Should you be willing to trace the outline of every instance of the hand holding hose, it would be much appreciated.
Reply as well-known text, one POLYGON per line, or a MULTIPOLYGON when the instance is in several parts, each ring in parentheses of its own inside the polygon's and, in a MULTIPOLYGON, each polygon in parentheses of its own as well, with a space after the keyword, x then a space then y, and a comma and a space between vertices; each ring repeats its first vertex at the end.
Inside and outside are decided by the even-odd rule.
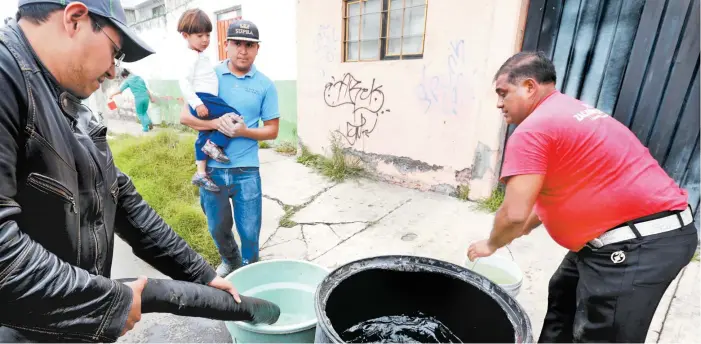
POLYGON ((234 298, 237 303, 241 303, 240 297, 236 289, 231 282, 226 280, 219 276, 217 276, 207 285, 227 292, 231 294, 234 298))
POLYGON ((132 278, 117 279, 117 281, 128 285, 140 296, 134 300, 139 302, 138 306, 132 305, 124 334, 134 326, 140 319, 141 313, 169 313, 181 316, 196 317, 227 321, 247 321, 255 324, 259 323, 272 324, 278 320, 281 312, 280 307, 272 302, 254 297, 240 296, 231 283, 220 277, 214 278, 208 285, 176 280, 150 278, 147 284, 144 276, 143 281, 132 278))
POLYGON ((141 275, 136 281, 124 283, 132 289, 132 303, 129 311, 127 320, 124 328, 121 335, 125 334, 134 327, 137 322, 141 320, 141 298, 143 290, 145 287, 147 282, 147 278, 141 275))

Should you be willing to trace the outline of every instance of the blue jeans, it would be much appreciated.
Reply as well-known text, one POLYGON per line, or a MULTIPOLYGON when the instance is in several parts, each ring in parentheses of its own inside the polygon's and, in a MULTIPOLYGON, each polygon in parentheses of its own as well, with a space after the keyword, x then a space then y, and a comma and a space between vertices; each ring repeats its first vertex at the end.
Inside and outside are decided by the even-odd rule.
POLYGON ((262 220, 262 197, 261 180, 258 167, 216 168, 207 167, 207 172, 214 183, 220 188, 220 192, 211 192, 200 187, 200 200, 202 209, 206 216, 209 230, 223 262, 231 266, 238 267, 253 263, 259 260, 259 238, 262 220), (234 221, 241 240, 241 251, 237 245, 232 230, 234 221), (233 209, 229 200, 233 200, 233 209))
MULTIPOLYGON (((240 114, 237 110, 229 105, 223 100, 217 96, 207 93, 197 92, 196 94, 200 99, 208 110, 208 116, 202 119, 209 120, 216 119, 228 113, 240 114)), ((195 143, 195 150, 196 160, 199 161, 207 160, 208 156, 201 149, 208 140, 212 141, 214 144, 222 148, 226 148, 231 139, 231 138, 218 131, 215 130, 211 131, 200 131, 195 143)), ((190 113, 194 116, 199 118, 195 109, 190 106, 190 113)))

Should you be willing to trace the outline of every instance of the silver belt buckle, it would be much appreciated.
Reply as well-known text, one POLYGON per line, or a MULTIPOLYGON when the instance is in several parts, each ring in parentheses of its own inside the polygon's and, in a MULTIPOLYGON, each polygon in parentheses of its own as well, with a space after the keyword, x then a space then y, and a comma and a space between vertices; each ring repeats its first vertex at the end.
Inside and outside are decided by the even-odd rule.
POLYGON ((604 245, 603 241, 601 239, 597 238, 594 239, 590 241, 589 242, 590 245, 597 249, 603 247, 604 245))

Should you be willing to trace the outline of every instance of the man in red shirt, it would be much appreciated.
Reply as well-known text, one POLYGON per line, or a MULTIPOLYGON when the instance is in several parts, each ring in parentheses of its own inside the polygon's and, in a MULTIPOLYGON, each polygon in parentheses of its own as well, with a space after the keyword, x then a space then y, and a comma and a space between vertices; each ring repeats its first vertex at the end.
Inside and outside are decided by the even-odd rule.
POLYGON ((670 178, 631 131, 611 116, 557 90, 555 67, 543 53, 521 52, 508 59, 494 76, 499 108, 507 122, 519 125, 506 144, 501 180, 506 183, 505 200, 495 216, 494 226, 489 238, 469 245, 468 255, 471 260, 493 254, 498 249, 542 224, 557 243, 570 250, 550 280, 547 312, 538 342, 578 342, 583 341, 644 342, 653 315, 664 292, 683 267, 690 262, 699 241, 686 193, 670 178))

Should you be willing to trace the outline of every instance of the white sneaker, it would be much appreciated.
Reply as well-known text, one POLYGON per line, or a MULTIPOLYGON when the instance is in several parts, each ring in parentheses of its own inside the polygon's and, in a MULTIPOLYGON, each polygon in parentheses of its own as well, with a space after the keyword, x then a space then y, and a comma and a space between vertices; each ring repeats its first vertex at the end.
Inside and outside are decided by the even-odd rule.
POLYGON ((236 268, 227 264, 222 262, 215 270, 218 276, 224 278, 236 270, 236 268))

